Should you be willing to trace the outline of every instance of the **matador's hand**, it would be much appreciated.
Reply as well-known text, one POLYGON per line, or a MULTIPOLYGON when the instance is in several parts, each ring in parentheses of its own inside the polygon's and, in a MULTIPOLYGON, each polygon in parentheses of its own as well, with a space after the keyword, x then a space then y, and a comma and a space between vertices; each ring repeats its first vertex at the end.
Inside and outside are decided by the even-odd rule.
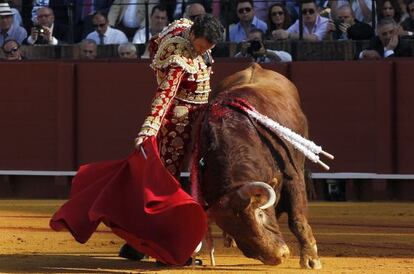
POLYGON ((148 139, 148 136, 140 136, 136 138, 135 141, 135 148, 138 149, 140 148, 143 142, 147 139, 148 139))

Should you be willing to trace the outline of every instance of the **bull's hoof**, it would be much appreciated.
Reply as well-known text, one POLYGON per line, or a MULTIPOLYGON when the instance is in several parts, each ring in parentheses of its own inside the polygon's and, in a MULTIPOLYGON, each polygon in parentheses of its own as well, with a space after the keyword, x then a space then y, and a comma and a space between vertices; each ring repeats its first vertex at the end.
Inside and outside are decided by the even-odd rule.
POLYGON ((300 263, 301 267, 305 269, 321 269, 322 267, 322 265, 319 259, 320 258, 315 259, 308 256, 303 256, 302 258, 301 256, 300 263))

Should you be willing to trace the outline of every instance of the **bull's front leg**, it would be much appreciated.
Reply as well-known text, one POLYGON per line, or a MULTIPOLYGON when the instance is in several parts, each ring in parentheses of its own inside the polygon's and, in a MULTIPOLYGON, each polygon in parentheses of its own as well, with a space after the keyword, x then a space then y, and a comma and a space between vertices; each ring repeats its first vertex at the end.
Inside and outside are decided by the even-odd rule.
POLYGON ((308 223, 306 215, 307 209, 307 203, 305 183, 302 176, 299 176, 299 178, 288 181, 285 185, 285 189, 288 199, 287 204, 289 208, 287 209, 289 228, 296 237, 300 245, 300 264, 302 268, 313 269, 321 269, 322 266, 318 256, 316 240, 313 235, 312 229, 308 223))

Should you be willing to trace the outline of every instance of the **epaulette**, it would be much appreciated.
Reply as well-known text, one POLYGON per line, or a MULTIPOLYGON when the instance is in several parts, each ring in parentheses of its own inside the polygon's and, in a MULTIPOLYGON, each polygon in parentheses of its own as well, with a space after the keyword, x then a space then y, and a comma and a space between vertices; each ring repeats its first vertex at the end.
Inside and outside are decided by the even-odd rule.
POLYGON ((192 24, 191 20, 185 19, 181 19, 175 21, 159 34, 155 42, 158 44, 158 48, 154 56, 151 66, 154 70, 163 69, 171 65, 179 66, 189 73, 194 74, 198 72, 198 60, 192 55, 190 42, 188 38, 189 30, 192 24))

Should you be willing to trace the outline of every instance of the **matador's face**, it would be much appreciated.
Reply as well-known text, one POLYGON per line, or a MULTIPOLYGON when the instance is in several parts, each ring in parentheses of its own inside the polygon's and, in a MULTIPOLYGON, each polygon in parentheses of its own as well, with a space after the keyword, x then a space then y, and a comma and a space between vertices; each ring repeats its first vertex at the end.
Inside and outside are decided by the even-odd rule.
POLYGON ((209 42, 205 37, 201 37, 195 38, 194 34, 192 32, 190 35, 190 41, 194 49, 197 53, 198 55, 202 55, 203 54, 207 51, 213 48, 214 48, 215 44, 209 42))

